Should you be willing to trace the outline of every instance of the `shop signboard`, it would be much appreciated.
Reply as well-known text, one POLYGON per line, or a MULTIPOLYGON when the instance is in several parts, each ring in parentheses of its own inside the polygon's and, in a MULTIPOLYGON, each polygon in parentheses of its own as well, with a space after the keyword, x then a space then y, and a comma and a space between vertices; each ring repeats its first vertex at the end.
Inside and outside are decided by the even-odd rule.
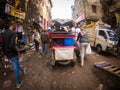
POLYGON ((8 4, 6 4, 5 11, 5 13, 10 15, 15 16, 14 9, 14 7, 8 4))
POLYGON ((16 10, 15 15, 15 17, 17 17, 21 19, 25 19, 25 12, 19 11, 21 10, 16 10))
POLYGON ((5 11, 5 13, 15 17, 17 17, 21 19, 25 19, 25 12, 19 11, 21 10, 16 9, 12 6, 8 4, 6 4, 5 11))
POLYGON ((81 21, 85 19, 85 14, 83 13, 76 19, 76 23, 79 23, 77 22, 81 21))

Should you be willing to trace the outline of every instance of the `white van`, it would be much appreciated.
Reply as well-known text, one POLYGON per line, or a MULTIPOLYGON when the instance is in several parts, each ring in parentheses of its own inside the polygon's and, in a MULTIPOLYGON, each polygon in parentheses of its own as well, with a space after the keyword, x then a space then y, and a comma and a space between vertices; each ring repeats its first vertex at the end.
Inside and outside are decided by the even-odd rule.
POLYGON ((96 22, 96 23, 91 25, 91 27, 87 28, 85 28, 88 33, 89 38, 90 40, 90 44, 91 46, 96 48, 97 53, 100 53, 102 51, 111 52, 109 53, 116 54, 117 53, 117 49, 118 39, 116 36, 116 34, 113 30, 109 29, 111 26, 102 22, 96 22))

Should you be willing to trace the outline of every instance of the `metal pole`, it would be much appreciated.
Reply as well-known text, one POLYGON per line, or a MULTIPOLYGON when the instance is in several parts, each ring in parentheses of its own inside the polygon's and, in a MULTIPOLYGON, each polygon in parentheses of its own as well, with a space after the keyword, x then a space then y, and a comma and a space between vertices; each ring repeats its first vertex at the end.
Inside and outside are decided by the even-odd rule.
POLYGON ((86 8, 85 4, 86 0, 83 0, 83 3, 84 7, 83 5, 84 9, 85 19, 85 24, 86 22, 86 8))
MULTIPOLYGON (((25 20, 25 32, 27 35, 28 36, 28 1, 30 0, 25 0, 25 13, 26 11, 25 20)), ((28 41, 28 37, 27 38, 28 41)))

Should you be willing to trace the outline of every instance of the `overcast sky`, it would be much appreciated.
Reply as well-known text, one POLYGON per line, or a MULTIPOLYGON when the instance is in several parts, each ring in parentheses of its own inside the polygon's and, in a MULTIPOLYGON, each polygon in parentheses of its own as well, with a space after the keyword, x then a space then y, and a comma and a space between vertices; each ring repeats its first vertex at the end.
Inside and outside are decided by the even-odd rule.
POLYGON ((71 10, 71 5, 75 4, 74 3, 74 0, 52 0, 53 5, 52 10, 52 18, 54 19, 58 18, 63 19, 71 19, 72 17, 71 13, 72 15, 71 10))

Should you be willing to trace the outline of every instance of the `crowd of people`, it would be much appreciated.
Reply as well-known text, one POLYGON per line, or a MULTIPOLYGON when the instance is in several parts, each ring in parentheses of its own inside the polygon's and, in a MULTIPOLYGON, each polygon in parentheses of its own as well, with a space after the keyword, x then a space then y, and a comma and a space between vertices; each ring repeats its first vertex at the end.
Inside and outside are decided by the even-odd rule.
MULTIPOLYGON (((85 66, 84 65, 84 59, 86 54, 86 50, 90 43, 89 42, 88 34, 87 33, 83 28, 77 27, 68 28, 70 27, 64 27, 56 28, 58 27, 53 27, 51 30, 49 27, 49 30, 42 30, 40 31, 36 29, 38 28, 33 28, 32 31, 32 40, 35 46, 35 48, 36 52, 40 52, 40 49, 39 49, 41 46, 41 52, 42 54, 46 54, 48 50, 48 47, 50 47, 52 43, 51 42, 51 37, 50 39, 51 32, 61 32, 75 34, 75 38, 74 38, 76 49, 77 50, 75 50, 78 61, 82 62, 81 63, 81 67, 85 66)), ((2 49, 4 54, 4 58, 8 58, 13 64, 16 80, 16 87, 19 88, 22 84, 22 80, 20 78, 20 74, 19 74, 20 72, 19 71, 23 72, 25 75, 26 71, 26 68, 24 67, 20 67, 19 62, 19 57, 21 50, 21 46, 23 46, 22 48, 27 46, 28 42, 26 38, 26 35, 22 32, 19 30, 18 29, 17 33, 15 32, 16 24, 13 20, 11 23, 10 21, 9 27, 4 33, 2 37, 2 49)), ((55 45, 61 44, 61 43, 60 39, 59 41, 56 41, 55 45)))

